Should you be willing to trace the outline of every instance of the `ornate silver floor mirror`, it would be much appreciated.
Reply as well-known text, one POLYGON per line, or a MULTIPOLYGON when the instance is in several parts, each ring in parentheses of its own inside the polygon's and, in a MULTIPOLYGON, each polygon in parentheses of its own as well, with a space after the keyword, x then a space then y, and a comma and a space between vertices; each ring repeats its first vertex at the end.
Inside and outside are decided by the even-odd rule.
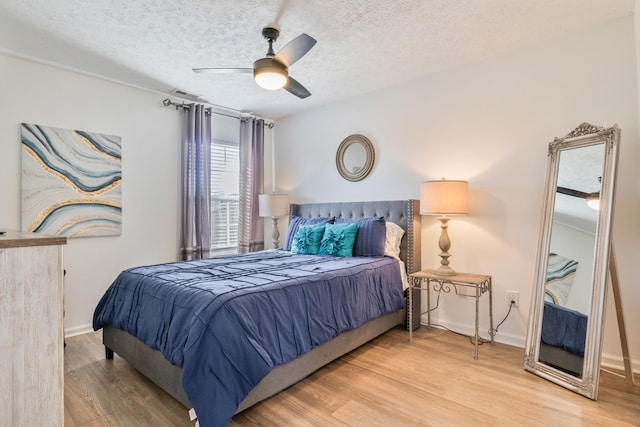
POLYGON ((584 122, 564 138, 557 138, 549 144, 549 157, 542 223, 538 246, 534 287, 528 326, 524 366, 526 370, 592 399, 597 399, 602 347, 603 317, 605 304, 607 276, 611 252, 611 229, 615 190, 617 160, 620 131, 617 126, 605 129, 584 122))

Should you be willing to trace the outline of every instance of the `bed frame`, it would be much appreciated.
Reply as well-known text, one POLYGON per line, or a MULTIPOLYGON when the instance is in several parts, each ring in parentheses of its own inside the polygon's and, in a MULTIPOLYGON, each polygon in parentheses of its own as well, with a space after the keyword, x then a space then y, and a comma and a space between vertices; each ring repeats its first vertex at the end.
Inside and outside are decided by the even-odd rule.
MULTIPOLYGON (((403 309, 370 321, 358 328, 344 333, 294 360, 274 368, 249 394, 239 406, 236 414, 298 382, 325 365, 400 324, 408 325, 404 308, 403 309)), ((420 270, 421 254, 421 225, 418 200, 295 204, 290 205, 290 214, 307 218, 323 216, 354 219, 383 216, 388 220, 400 225, 406 232, 402 240, 400 257, 405 263, 409 274, 420 270)), ((150 348, 136 338, 121 330, 108 326, 103 328, 103 342, 105 346, 107 359, 112 359, 115 352, 132 366, 188 408, 192 406, 181 384, 182 368, 173 365, 164 358, 161 352, 150 348)), ((414 311, 413 326, 420 327, 420 292, 413 292, 414 311)))
POLYGON ((570 352, 561 348, 553 346, 540 342, 539 356, 538 359, 541 362, 574 376, 581 378, 584 364, 584 357, 570 352))

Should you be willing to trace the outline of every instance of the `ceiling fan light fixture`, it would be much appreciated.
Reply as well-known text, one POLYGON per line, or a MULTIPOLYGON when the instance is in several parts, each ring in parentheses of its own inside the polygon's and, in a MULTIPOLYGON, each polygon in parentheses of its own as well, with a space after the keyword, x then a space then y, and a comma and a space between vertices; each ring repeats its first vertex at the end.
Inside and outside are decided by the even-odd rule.
POLYGON ((274 90, 281 89, 286 84, 288 77, 288 71, 282 64, 269 58, 264 58, 254 62, 254 79, 259 86, 267 90, 274 90))
POLYGON ((600 209, 600 201, 599 196, 589 196, 586 201, 587 204, 591 209, 598 210, 600 209))
POLYGON ((267 90, 274 90, 281 89, 285 85, 287 78, 286 72, 284 73, 280 70, 271 71, 267 70, 257 70, 254 74, 254 78, 259 86, 267 90))

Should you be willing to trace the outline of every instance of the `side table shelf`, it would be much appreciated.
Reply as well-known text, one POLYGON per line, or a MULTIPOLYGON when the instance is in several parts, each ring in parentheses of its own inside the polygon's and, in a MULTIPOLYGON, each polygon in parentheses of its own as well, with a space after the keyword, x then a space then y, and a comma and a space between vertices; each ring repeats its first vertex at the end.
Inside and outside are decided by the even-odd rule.
POLYGON ((489 332, 491 341, 491 345, 494 345, 494 338, 495 332, 493 326, 492 299, 492 280, 491 276, 478 274, 462 273, 446 276, 436 274, 434 270, 422 270, 422 271, 410 274, 410 287, 408 308, 409 312, 409 341, 412 342, 413 338, 412 334, 413 330, 412 299, 413 290, 427 291, 427 327, 431 328, 431 316, 430 289, 439 294, 442 292, 446 293, 450 293, 452 289, 458 294, 458 287, 475 289, 475 343, 474 359, 478 359, 479 325, 479 302, 481 295, 487 292, 489 293, 489 313, 490 327, 489 332))

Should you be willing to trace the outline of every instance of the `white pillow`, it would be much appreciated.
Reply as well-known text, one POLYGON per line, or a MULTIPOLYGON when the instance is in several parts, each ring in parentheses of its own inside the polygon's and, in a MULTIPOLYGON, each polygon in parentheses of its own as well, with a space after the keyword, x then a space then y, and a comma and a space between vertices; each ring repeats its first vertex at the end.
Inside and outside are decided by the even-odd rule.
POLYGON ((401 227, 396 224, 392 222, 386 221, 386 230, 385 251, 384 255, 393 257, 399 259, 400 257, 400 248, 401 240, 405 232, 401 227))

